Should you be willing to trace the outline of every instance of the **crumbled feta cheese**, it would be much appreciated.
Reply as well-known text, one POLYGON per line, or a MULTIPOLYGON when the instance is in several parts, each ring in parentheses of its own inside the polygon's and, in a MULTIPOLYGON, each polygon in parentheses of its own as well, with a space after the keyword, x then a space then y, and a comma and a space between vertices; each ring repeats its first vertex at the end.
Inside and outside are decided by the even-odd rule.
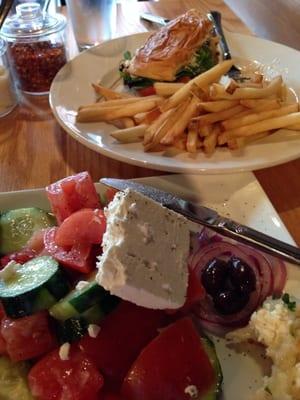
POLYGON ((189 253, 190 237, 189 224, 185 218, 142 195, 131 190, 127 190, 123 193, 117 193, 114 199, 105 210, 107 221, 107 228, 102 240, 103 252, 97 264, 98 272, 96 279, 98 283, 113 294, 141 306, 156 309, 175 309, 180 307, 184 304, 186 295, 188 274, 187 259, 189 253), (136 216, 132 215, 132 210, 138 210, 136 216))
POLYGON ((267 299, 261 308, 252 314, 250 321, 248 326, 227 335, 228 338, 237 342, 251 339, 263 344, 266 348, 266 354, 269 356, 273 363, 271 376, 264 378, 264 387, 258 390, 254 397, 255 400, 300 400, 300 345, 300 332, 299 328, 300 324, 300 308, 297 304, 295 311, 291 311, 282 300, 267 299))
POLYGON ((97 337, 101 329, 100 326, 99 326, 95 324, 89 324, 88 327, 88 333, 90 337, 95 338, 97 337))
POLYGON ((59 351, 59 356, 61 360, 65 361, 69 359, 70 345, 70 343, 66 342, 64 344, 60 346, 59 351))
POLYGON ((193 399, 199 398, 198 397, 198 390, 196 386, 194 385, 189 385, 185 388, 184 393, 188 395, 193 399))
POLYGON ((81 290, 85 288, 89 283, 88 281, 79 281, 76 286, 76 290, 81 290))

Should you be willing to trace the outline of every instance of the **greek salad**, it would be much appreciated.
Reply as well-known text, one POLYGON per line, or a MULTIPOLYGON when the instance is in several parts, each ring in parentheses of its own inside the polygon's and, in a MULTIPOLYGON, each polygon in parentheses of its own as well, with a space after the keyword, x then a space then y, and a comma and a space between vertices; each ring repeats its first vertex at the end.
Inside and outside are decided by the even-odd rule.
POLYGON ((24 400, 162 400, 215 400, 222 392, 222 371, 211 335, 223 336, 228 332, 247 325, 252 314, 269 296, 280 297, 286 281, 286 267, 281 261, 252 249, 223 238, 199 226, 199 232, 190 232, 184 218, 145 198, 129 191, 120 194, 108 188, 105 196, 99 196, 88 173, 84 172, 65 178, 46 187, 50 212, 34 207, 0 211, 0 398, 24 400))

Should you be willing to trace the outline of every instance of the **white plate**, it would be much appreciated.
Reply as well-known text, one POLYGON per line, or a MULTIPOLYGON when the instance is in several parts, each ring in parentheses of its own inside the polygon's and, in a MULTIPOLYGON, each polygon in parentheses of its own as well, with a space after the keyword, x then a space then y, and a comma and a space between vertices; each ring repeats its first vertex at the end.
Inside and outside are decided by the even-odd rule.
MULTIPOLYGON (((58 121, 65 130, 77 140, 91 149, 117 160, 144 167, 173 172, 194 173, 207 173, 211 174, 253 170, 283 163, 298 158, 300 153, 300 134, 290 131, 282 130, 269 137, 249 145, 241 152, 231 152, 224 148, 220 148, 209 158, 202 153, 194 154, 170 152, 162 153, 145 153, 140 143, 121 145, 108 135, 117 128, 105 123, 76 123, 75 119, 76 111, 80 105, 92 103, 96 100, 90 83, 100 81, 106 86, 110 86, 118 80, 118 66, 123 54, 127 50, 134 52, 145 40, 149 33, 141 33, 129 36, 111 40, 80 54, 63 67, 54 80, 50 92, 50 103, 55 116, 58 121)), ((296 92, 300 92, 300 78, 299 73, 300 53, 288 47, 254 37, 237 34, 227 33, 228 41, 233 54, 244 59, 255 60, 265 65, 271 65, 278 72, 283 73, 288 85, 293 88, 296 92)))
MULTIPOLYGON (((187 199, 200 202, 205 205, 215 208, 224 215, 292 244, 294 243, 279 217, 252 173, 239 173, 234 175, 221 176, 174 175, 139 179, 140 181, 176 194, 187 199)), ((242 352, 238 353, 228 348, 224 341, 217 339, 215 342, 224 375, 224 400, 249 400, 249 397, 254 390, 262 385, 262 358, 255 351, 243 348, 242 352)), ((0 193, 0 210, 30 206, 35 206, 48 209, 49 205, 44 190, 39 189, 14 192, 0 193)), ((288 273, 289 279, 288 284, 289 292, 296 294, 297 286, 299 291, 300 270, 290 265, 288 273)), ((97 184, 97 190, 100 194, 105 189, 101 184, 97 184)))

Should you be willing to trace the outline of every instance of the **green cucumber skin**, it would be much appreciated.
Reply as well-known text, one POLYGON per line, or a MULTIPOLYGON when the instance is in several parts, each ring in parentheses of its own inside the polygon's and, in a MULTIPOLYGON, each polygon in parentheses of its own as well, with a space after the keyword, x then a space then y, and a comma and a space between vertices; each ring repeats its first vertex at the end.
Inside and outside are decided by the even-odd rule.
POLYGON ((52 215, 39 208, 22 208, 20 209, 10 210, 3 213, 0 218, 0 253, 5 254, 20 251, 26 244, 34 232, 51 226, 56 225, 56 220, 52 215))
POLYGON ((216 352, 214 344, 211 339, 209 339, 206 335, 205 337, 201 337, 202 344, 209 358, 215 372, 216 376, 216 382, 213 388, 200 399, 203 400, 216 400, 221 396, 222 390, 223 376, 221 366, 218 358, 216 352))
POLYGON ((40 270, 47 270, 46 273, 41 275, 41 280, 37 286, 29 286, 24 293, 21 292, 23 286, 20 287, 12 281, 13 285, 10 289, 9 286, 5 287, 5 283, 2 283, 0 287, 0 299, 7 315, 12 318, 19 318, 31 315, 36 312, 52 307, 59 299, 67 294, 69 290, 69 285, 64 274, 56 260, 49 256, 41 256, 33 259, 22 265, 18 271, 22 271, 25 274, 28 269, 29 273, 28 279, 30 279, 30 268, 34 268, 37 267, 35 274, 38 274, 39 266, 40 264, 40 270))
POLYGON ((88 309, 92 305, 101 301, 108 293, 105 289, 100 286, 95 282, 90 282, 86 287, 81 290, 75 291, 68 301, 79 313, 81 313, 88 309))

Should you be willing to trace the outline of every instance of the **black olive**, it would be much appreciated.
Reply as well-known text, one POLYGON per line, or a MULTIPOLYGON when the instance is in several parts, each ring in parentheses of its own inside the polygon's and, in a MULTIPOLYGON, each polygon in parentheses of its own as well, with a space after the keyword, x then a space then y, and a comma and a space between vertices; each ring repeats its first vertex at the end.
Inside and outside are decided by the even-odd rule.
POLYGON ((228 274, 231 281, 234 286, 240 293, 245 294, 249 294, 256 289, 256 278, 254 273, 247 263, 235 257, 232 257, 228 263, 228 274))
POLYGON ((236 291, 232 290, 228 290, 220 293, 213 298, 215 309, 221 314, 226 315, 233 314, 240 311, 244 308, 247 303, 249 299, 249 295, 242 295, 236 291))
POLYGON ((209 262, 203 271, 201 279, 203 285, 208 294, 213 296, 217 294, 222 290, 226 277, 228 269, 228 264, 224 261, 216 258, 209 261, 209 262))

